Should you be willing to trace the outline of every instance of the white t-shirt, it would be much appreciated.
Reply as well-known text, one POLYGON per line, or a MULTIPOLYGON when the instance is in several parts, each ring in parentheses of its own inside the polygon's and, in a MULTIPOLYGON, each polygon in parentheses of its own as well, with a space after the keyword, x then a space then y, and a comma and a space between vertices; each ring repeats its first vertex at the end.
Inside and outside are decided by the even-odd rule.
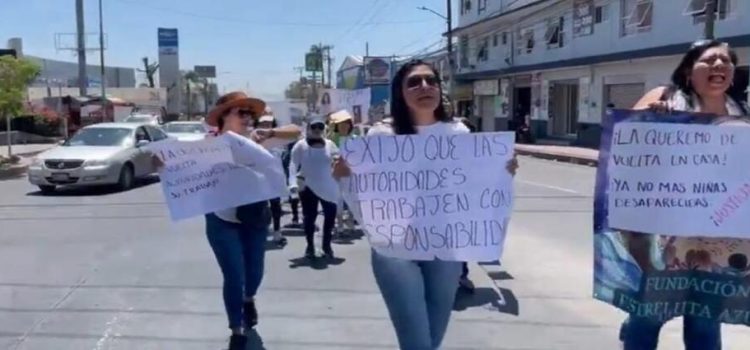
POLYGON ((333 157, 339 154, 339 150, 332 140, 325 139, 325 146, 320 148, 310 147, 305 138, 296 143, 291 152, 289 168, 289 184, 296 184, 297 169, 299 168, 304 180, 305 185, 319 197, 327 202, 338 203, 340 195, 339 185, 332 175, 332 171, 333 157))
MULTIPOLYGON (((417 126, 416 127, 418 134, 457 134, 470 133, 470 130, 462 123, 458 121, 450 121, 448 122, 437 122, 431 125, 417 126)), ((396 135, 391 125, 387 124, 381 124, 372 127, 366 136, 389 135, 396 135)))

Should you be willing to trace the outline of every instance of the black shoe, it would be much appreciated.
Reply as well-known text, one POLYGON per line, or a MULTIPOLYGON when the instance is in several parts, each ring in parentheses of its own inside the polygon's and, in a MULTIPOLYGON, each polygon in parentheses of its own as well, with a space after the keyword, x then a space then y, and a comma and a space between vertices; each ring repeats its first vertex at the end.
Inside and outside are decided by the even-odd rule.
POLYGON ((230 338, 229 346, 228 350, 246 350, 248 338, 244 335, 237 334, 233 334, 230 338))
POLYGON ((279 239, 274 241, 275 244, 279 247, 285 247, 288 243, 288 242, 287 238, 283 237, 279 239))
POLYGON ((460 279, 459 284, 459 288, 465 292, 473 294, 475 290, 475 286, 473 282, 467 277, 464 277, 460 279))
POLYGON ((246 301, 244 304, 244 319, 246 328, 251 328, 255 327, 258 323, 258 313, 255 304, 254 300, 250 301, 246 301))
POLYGON ((315 252, 315 248, 311 246, 308 246, 305 251, 305 257, 309 259, 313 259, 316 257, 315 252))
POLYGON ((331 247, 328 247, 323 249, 324 257, 328 259, 333 259, 335 258, 334 253, 331 247))

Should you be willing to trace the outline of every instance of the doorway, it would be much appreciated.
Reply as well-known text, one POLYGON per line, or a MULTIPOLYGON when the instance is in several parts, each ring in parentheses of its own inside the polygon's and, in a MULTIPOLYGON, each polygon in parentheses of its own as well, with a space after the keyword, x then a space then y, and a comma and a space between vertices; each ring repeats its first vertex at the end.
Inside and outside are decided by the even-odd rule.
POLYGON ((517 87, 514 91, 514 100, 512 112, 512 118, 510 128, 510 130, 515 130, 519 126, 529 123, 526 117, 531 115, 531 104, 532 100, 531 95, 531 87, 517 87))
POLYGON ((573 82, 556 82, 550 86, 550 100, 549 116, 551 120, 551 135, 561 137, 566 137, 575 134, 577 130, 578 118, 578 98, 579 90, 578 81, 573 82))

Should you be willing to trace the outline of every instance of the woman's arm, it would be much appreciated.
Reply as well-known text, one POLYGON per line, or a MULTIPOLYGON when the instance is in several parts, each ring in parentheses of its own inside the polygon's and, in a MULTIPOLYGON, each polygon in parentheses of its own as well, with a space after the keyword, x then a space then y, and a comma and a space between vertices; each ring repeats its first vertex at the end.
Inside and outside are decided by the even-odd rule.
POLYGON ((292 188, 297 188, 297 176, 299 164, 301 163, 301 158, 305 140, 300 140, 295 144, 290 153, 288 171, 289 174, 288 179, 289 186, 292 188))
POLYGON ((298 126, 293 124, 288 124, 290 125, 286 125, 272 129, 272 135, 271 137, 275 138, 279 138, 289 140, 296 140, 301 135, 301 131, 298 126))

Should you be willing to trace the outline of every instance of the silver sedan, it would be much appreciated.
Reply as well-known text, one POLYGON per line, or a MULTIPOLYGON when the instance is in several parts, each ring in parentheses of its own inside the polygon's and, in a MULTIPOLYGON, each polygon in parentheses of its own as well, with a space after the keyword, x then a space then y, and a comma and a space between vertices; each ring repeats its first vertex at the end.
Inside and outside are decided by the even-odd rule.
POLYGON ((130 189, 134 184, 136 179, 150 175, 156 172, 152 159, 152 154, 143 147, 150 143, 168 139, 167 135, 157 127, 149 125, 130 123, 102 123, 88 126, 82 129, 71 138, 59 146, 38 155, 29 169, 28 178, 31 183, 39 187, 43 193, 51 193, 59 186, 79 186, 116 185, 122 190, 130 189))

